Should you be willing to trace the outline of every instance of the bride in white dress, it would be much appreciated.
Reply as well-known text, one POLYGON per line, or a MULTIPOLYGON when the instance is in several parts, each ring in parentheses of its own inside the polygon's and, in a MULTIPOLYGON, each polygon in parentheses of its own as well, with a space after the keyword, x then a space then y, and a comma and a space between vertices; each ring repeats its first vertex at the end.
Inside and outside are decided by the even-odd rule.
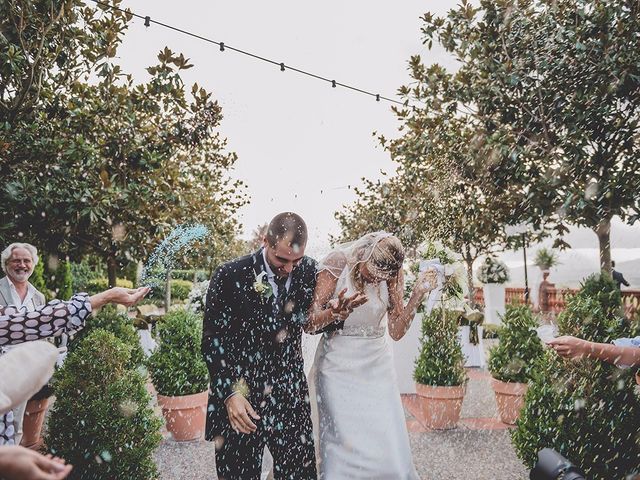
POLYGON ((366 296, 367 301, 353 310, 338 330, 323 335, 317 348, 314 363, 309 376, 309 382, 318 457, 319 478, 325 480, 380 479, 419 479, 413 464, 406 425, 406 421, 396 380, 391 350, 385 335, 387 326, 391 339, 401 339, 409 328, 417 307, 436 282, 436 271, 428 271, 419 279, 407 305, 403 302, 404 284, 402 270, 404 255, 402 245, 397 238, 386 232, 374 232, 331 252, 320 264, 314 303, 306 330, 314 331, 336 321, 324 307, 328 304, 353 299, 360 295, 366 296))

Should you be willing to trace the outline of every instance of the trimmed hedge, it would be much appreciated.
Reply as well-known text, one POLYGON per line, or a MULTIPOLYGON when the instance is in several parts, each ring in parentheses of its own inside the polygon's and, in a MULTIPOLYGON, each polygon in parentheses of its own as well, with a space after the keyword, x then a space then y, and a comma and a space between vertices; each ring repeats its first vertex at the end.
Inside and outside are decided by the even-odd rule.
MULTIPOLYGON (((584 470, 586 477, 593 480, 622 479, 631 474, 640 472, 640 444, 638 440, 638 426, 640 422, 640 398, 635 392, 635 383, 632 370, 623 370, 604 362, 589 359, 564 360, 551 350, 547 350, 536 366, 525 399, 525 406, 517 423, 517 428, 512 431, 512 440, 517 454, 530 468, 535 463, 537 452, 544 447, 554 448, 584 470)), ((617 312, 615 285, 606 278, 590 277, 584 284, 581 291, 570 299, 558 319, 560 335, 571 335, 591 341, 607 343, 621 331, 617 312)))
POLYGON ((535 330, 538 324, 529 307, 523 305, 519 306, 509 305, 506 309, 505 315, 502 317, 503 325, 501 329, 499 344, 490 350, 488 362, 488 368, 494 378, 504 382, 512 382, 527 383, 531 377, 535 362, 543 355, 543 346, 535 330))
POLYGON ((165 315, 161 321, 157 323, 158 337, 158 347, 147 360, 147 365, 157 392, 164 396, 179 396, 199 393, 208 389, 209 379, 207 367, 201 355, 202 316, 183 309, 176 309, 165 315))
POLYGON ((421 350, 415 362, 414 380, 420 384, 436 386, 456 386, 464 384, 466 380, 466 375, 464 369, 464 359, 461 347, 457 337, 459 313, 447 310, 433 309, 429 315, 423 314, 422 323, 421 350))
POLYGON ((122 342, 131 347, 131 362, 129 366, 133 368, 137 368, 143 366, 146 358, 140 344, 139 338, 136 329, 133 324, 133 319, 130 319, 127 314, 119 313, 114 305, 108 305, 103 307, 97 315, 89 317, 85 328, 78 333, 69 343, 69 352, 73 351, 81 344, 82 340, 98 329, 106 330, 111 333, 122 342))
POLYGON ((129 367, 131 363, 131 348, 106 330, 97 329, 87 336, 74 352, 70 353, 61 369, 57 372, 56 400, 50 414, 45 444, 49 446, 52 454, 62 457, 74 466, 69 478, 98 480, 127 479, 147 480, 157 478, 157 471, 152 454, 161 441, 160 428, 162 423, 149 406, 150 397, 145 388, 145 381, 139 372, 129 367))
MULTIPOLYGON (((102 277, 87 281, 87 293, 92 294, 99 293, 109 288, 108 279, 103 277, 102 277)), ((129 288, 134 288, 133 282, 129 280, 117 278, 116 281, 116 286, 120 287, 129 288)))

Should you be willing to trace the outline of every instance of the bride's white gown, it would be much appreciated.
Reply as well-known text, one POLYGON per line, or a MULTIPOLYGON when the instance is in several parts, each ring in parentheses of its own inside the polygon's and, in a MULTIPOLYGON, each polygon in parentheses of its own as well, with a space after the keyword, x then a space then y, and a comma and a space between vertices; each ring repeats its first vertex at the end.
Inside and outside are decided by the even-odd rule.
MULTIPOLYGON (((388 294, 385 282, 378 285, 366 284, 367 303, 355 309, 345 322, 344 329, 339 333, 323 334, 316 351, 315 359, 309 377, 319 468, 319 478, 323 480, 342 480, 363 479, 372 480, 419 479, 413 464, 406 425, 406 421, 396 380, 391 348, 386 337, 388 294)), ((354 289, 346 267, 338 279, 336 292, 348 287, 347 295, 353 295, 354 289)))

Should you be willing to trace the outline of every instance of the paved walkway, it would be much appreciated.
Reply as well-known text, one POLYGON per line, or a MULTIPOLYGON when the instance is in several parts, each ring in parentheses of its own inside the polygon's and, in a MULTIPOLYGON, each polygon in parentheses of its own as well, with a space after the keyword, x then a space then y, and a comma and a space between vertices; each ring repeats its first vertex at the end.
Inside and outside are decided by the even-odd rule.
MULTIPOLYGON (((496 407, 487 372, 470 368, 468 372, 470 378, 462 410, 461 420, 457 428, 449 431, 430 431, 421 426, 410 414, 411 397, 403 396, 414 462, 422 480, 472 479, 477 480, 528 480, 528 472, 516 456, 511 443, 508 428, 496 418, 496 407)), ((156 454, 156 459, 162 480, 215 480, 214 448, 210 442, 192 442, 179 444, 170 440, 164 440, 156 454)))

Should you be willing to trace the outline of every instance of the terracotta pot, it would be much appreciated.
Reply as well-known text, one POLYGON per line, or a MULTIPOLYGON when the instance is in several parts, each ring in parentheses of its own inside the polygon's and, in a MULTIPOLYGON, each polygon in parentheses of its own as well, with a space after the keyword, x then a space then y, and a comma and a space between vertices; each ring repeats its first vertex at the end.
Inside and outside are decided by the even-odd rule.
POLYGON ((515 424, 524 405, 524 396, 527 390, 527 383, 503 382, 492 377, 491 382, 495 395, 500 419, 503 423, 511 425, 515 424))
POLYGON ((21 445, 27 447, 32 447, 41 443, 41 432, 48 406, 49 406, 49 398, 43 398, 45 399, 33 400, 29 400, 27 403, 23 420, 23 435, 21 441, 21 445))
POLYGON ((450 429, 455 427, 460 417, 461 409, 465 391, 465 386, 432 386, 416 383, 416 388, 417 420, 426 427, 432 429, 450 429))
POLYGON ((208 397, 208 391, 184 396, 170 397, 157 395, 158 405, 161 407, 166 423, 167 430, 172 434, 175 441, 183 441, 198 440, 203 436, 205 427, 205 419, 208 397))

